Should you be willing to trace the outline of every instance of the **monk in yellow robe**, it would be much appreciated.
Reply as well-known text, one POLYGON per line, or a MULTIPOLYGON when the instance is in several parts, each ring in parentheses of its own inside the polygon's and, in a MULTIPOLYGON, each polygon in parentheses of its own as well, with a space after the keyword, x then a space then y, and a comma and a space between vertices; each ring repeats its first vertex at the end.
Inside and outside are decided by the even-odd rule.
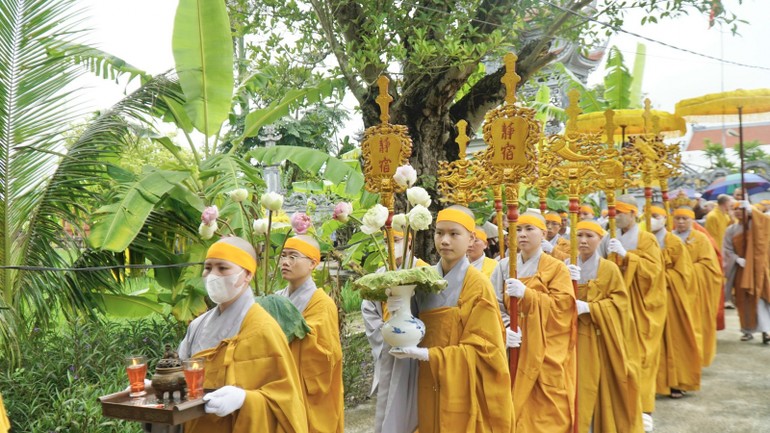
MULTIPOLYGON (((442 432, 511 432, 514 424, 509 373, 500 315, 490 280, 469 264, 466 253, 474 239, 475 222, 470 210, 461 206, 451 206, 437 214, 434 242, 441 258, 435 269, 449 283, 441 293, 415 293, 413 309, 426 326, 426 334, 419 347, 392 348, 389 353, 401 359, 411 358, 419 361, 418 390, 418 428, 421 433, 442 432)), ((388 301, 388 308, 394 311, 393 296, 388 301)), ((403 300, 397 304, 399 308, 408 308, 403 300)))
POLYGON ((0 396, 0 433, 6 433, 10 430, 11 426, 9 419, 8 419, 1 395, 0 396))
POLYGON ((684 243, 690 255, 694 268, 694 283, 698 290, 695 300, 695 309, 700 311, 695 315, 700 318, 700 323, 695 326, 700 332, 699 346, 701 355, 702 366, 707 366, 711 364, 716 353, 717 340, 716 336, 717 326, 717 316, 722 293, 723 272, 719 261, 708 237, 694 228, 695 216, 691 208, 684 207, 676 209, 673 213, 675 228, 674 232, 684 243))
POLYGON ((299 374, 308 420, 308 432, 313 433, 342 433, 344 429, 344 401, 342 375, 342 352, 339 331, 338 311, 335 303, 323 289, 317 287, 312 277, 312 272, 321 260, 319 245, 312 237, 302 235, 287 239, 280 257, 280 267, 282 278, 288 282, 288 287, 278 292, 277 295, 287 297, 301 313, 311 330, 305 338, 293 340, 289 345, 299 374))
POLYGON ((696 283, 695 270, 687 248, 678 236, 665 230, 667 215, 665 209, 659 206, 651 206, 651 228, 662 250, 665 272, 667 295, 667 318, 662 339, 660 361, 657 379, 657 392, 675 398, 681 398, 685 391, 695 391, 700 389, 701 375, 701 359, 696 328, 701 327, 694 312, 697 308, 698 290, 696 283))
POLYGON ((665 286, 665 273, 661 271, 663 267, 662 254, 655 236, 648 232, 640 230, 636 220, 639 213, 634 195, 623 195, 618 198, 616 204, 616 237, 612 239, 605 238, 602 247, 604 254, 615 253, 609 260, 618 260, 621 268, 631 301, 631 306, 636 326, 635 338, 640 351, 641 363, 640 381, 643 418, 645 431, 653 431, 653 423, 651 414, 655 408, 656 379, 659 362, 660 349, 666 314, 667 296, 665 286))
POLYGON ((562 229, 562 217, 558 212, 552 211, 547 211, 544 217, 546 224, 546 236, 541 245, 542 250, 546 253, 561 261, 568 259, 570 255, 570 243, 560 232, 562 229))
POLYGON ((731 225, 726 232, 724 248, 725 258, 725 267, 730 270, 728 281, 733 287, 736 307, 739 314, 743 341, 752 340, 754 332, 761 332, 765 344, 770 343, 770 265, 770 216, 753 210, 749 202, 736 202, 735 216, 739 223, 731 225), (748 229, 746 234, 742 222, 745 218, 748 229))
MULTIPOLYGON (((720 194, 717 199, 717 206, 706 215, 706 219, 704 226, 716 243, 721 254, 723 254, 723 245, 727 228, 730 225, 735 221, 731 214, 733 207, 734 199, 730 196, 726 194, 720 194)), ((724 303, 726 308, 734 308, 733 304, 731 286, 724 284, 723 290, 724 296, 724 303)))
POLYGON ((533 432, 566 433, 572 431, 575 414, 576 372, 576 320, 575 295, 569 272, 563 262, 543 253, 541 245, 547 229, 543 217, 536 213, 527 212, 520 217, 516 229, 520 252, 515 257, 517 278, 509 278, 509 258, 503 259, 493 274, 492 281, 497 293, 506 326, 510 323, 507 307, 509 298, 513 296, 519 299, 519 331, 508 330, 507 346, 520 348, 518 369, 514 380, 513 405, 517 421, 516 432, 533 432))
POLYGON ((572 279, 578 282, 577 310, 578 314, 578 433, 588 433, 590 428, 595 433, 638 433, 642 431, 641 416, 641 405, 639 397, 638 369, 632 368, 633 358, 637 356, 636 349, 630 346, 633 323, 628 293, 618 266, 599 256, 597 249, 605 232, 598 223, 592 220, 583 220, 576 225, 576 232, 579 253, 577 265, 568 265, 572 279))
POLYGON ((487 234, 483 228, 476 226, 475 233, 476 237, 474 242, 468 250, 467 255, 471 265, 478 270, 488 278, 490 277, 498 263, 497 261, 485 255, 485 251, 488 246, 487 234))
POLYGON ((244 239, 228 236, 209 247, 204 265, 203 277, 208 295, 217 306, 192 321, 179 348, 180 358, 200 357, 205 359, 204 387, 217 390, 204 396, 206 416, 185 423, 184 433, 308 432, 305 408, 301 399, 302 387, 285 335, 276 321, 259 305, 255 303, 249 284, 256 270, 256 254, 253 247, 244 239))

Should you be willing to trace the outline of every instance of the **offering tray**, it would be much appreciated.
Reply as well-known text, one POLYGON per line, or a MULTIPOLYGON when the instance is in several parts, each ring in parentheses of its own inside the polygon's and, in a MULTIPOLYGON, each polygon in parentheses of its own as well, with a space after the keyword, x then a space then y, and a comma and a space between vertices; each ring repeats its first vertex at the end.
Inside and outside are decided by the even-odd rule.
MULTIPOLYGON (((102 416, 140 422, 173 425, 178 425, 206 414, 204 408, 205 403, 201 398, 186 400, 158 401, 151 386, 146 388, 146 396, 130 398, 128 390, 99 397, 102 408, 102 416)), ((204 390, 204 394, 208 392, 213 390, 204 390)))

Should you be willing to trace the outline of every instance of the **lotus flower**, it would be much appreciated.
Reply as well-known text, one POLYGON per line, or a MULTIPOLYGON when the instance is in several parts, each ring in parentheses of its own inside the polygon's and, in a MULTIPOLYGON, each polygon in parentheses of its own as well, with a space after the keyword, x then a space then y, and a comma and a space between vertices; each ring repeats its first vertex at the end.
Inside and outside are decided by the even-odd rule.
POLYGON ((291 217, 291 224, 293 229, 297 234, 301 235, 306 233, 308 229, 312 224, 310 217, 306 214, 302 212, 295 212, 291 217))
POLYGON ((351 204, 347 202, 340 202, 335 206, 332 218, 342 223, 348 223, 349 217, 353 210, 353 208, 351 204))
POLYGON ((219 215, 218 209, 216 205, 212 205, 205 208, 202 214, 201 219, 203 224, 208 225, 215 223, 219 215))

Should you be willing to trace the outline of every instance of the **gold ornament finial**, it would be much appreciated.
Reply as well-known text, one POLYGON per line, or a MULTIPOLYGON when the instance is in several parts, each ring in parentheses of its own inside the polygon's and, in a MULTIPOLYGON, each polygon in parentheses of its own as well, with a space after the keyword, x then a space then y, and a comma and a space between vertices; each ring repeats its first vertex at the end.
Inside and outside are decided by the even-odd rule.
POLYGON ((693 208, 697 201, 695 200, 691 200, 686 194, 683 190, 680 190, 675 198, 671 199, 671 205, 674 210, 681 207, 686 207, 693 208))
POLYGON ((467 134, 467 126, 468 124, 466 120, 462 119, 456 123, 458 134, 457 138, 455 140, 459 147, 459 159, 466 159, 466 153, 467 145, 470 140, 467 134))
POLYGON ((375 101, 380 108, 380 119, 383 124, 389 123, 389 105, 394 99, 389 95, 388 90, 389 84, 389 80, 386 76, 382 75, 378 78, 377 82, 379 89, 379 94, 376 98, 375 101))
POLYGON ((566 132, 572 132, 576 130, 577 118, 582 112, 582 111, 579 105, 580 93, 577 89, 574 88, 568 92, 569 104, 565 111, 568 116, 566 127, 566 132))
POLYGON ((614 116, 615 114, 613 110, 609 109, 604 112, 605 114, 605 131, 607 143, 609 145, 614 145, 614 132, 615 128, 614 121, 614 116))
POLYGON ((508 104, 513 104, 516 102, 516 98, 515 94, 517 85, 521 81, 521 77, 516 72, 516 62, 518 58, 514 53, 507 53, 503 59, 506 69, 505 75, 501 78, 501 82, 506 86, 506 91, 505 102, 508 104))
POLYGON ((649 98, 644 99, 644 112, 643 116, 644 120, 644 127, 645 133, 651 132, 652 124, 651 102, 649 98))
POLYGON ((659 116, 653 116, 652 119, 652 133, 657 137, 660 133, 660 120, 659 116))

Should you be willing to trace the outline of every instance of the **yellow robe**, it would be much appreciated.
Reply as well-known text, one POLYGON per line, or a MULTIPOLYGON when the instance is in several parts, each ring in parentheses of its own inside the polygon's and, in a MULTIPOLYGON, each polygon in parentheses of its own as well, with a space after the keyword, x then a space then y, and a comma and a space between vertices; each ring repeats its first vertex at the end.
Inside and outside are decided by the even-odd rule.
POLYGON ((0 395, 0 433, 7 433, 11 426, 10 422, 7 416, 6 412, 2 398, 2 395, 0 395))
POLYGON ((695 302, 698 289, 695 283, 694 269, 687 249, 679 237, 666 231, 663 253, 667 294, 667 316, 661 346, 660 362, 657 377, 657 393, 667 395, 671 393, 671 388, 688 391, 700 390, 701 372, 701 358, 695 329, 701 323, 696 321, 694 312, 698 307, 695 302))
POLYGON ((578 376, 578 421, 580 433, 587 433, 593 419, 593 433, 637 433, 642 431, 640 402, 639 397, 638 366, 634 368, 632 359, 639 354, 630 346, 633 323, 628 293, 619 270, 615 264, 605 259, 600 259, 596 279, 578 286, 578 298, 590 303, 590 314, 579 315, 577 360, 578 376))
POLYGON ((488 278, 490 278, 498 263, 497 261, 491 258, 487 257, 485 257, 482 265, 481 272, 483 274, 488 278))
POLYGON ((554 252, 558 251, 558 256, 554 254, 553 256, 560 260, 564 260, 570 257, 571 249, 571 244, 569 240, 561 236, 557 241, 557 243, 554 249, 554 252))
POLYGON ((518 367, 513 390, 513 404, 517 422, 515 432, 535 432, 564 433, 571 432, 573 422, 576 370, 576 319, 575 296, 569 273, 564 263, 546 254, 541 254, 537 274, 520 280, 527 286, 524 297, 519 303, 519 325, 522 331, 522 342, 518 367))
POLYGON ((228 385, 235 385, 247 391, 242 408, 225 417, 208 414, 185 424, 185 433, 200 433, 303 432, 307 432, 307 421, 305 408, 300 398, 302 386, 285 336, 277 322, 259 305, 255 304, 249 309, 236 336, 221 341, 217 347, 204 350, 193 356, 206 358, 204 388, 213 389, 228 385))
POLYGON ((661 252, 656 237, 650 233, 639 229, 637 249, 629 251, 623 259, 622 268, 625 283, 629 293, 634 320, 636 324, 634 336, 639 350, 641 365, 640 377, 642 410, 647 413, 653 412, 655 404, 656 378, 658 367, 661 341, 666 315, 666 304, 665 273, 661 271, 663 266, 661 252))
POLYGON ((718 207, 716 207, 709 212, 706 216, 706 220, 704 225, 706 229, 717 243, 719 249, 722 250, 722 247, 726 228, 732 223, 730 215, 725 213, 718 207))
POLYGON ((418 389, 418 416, 420 433, 466 432, 499 432, 508 433, 512 432, 514 417, 511 402, 510 376, 501 329, 501 318, 496 298, 490 280, 470 265, 466 273, 456 307, 442 307, 420 312, 419 317, 425 324, 426 334, 420 345, 429 349, 429 362, 419 362, 418 389))
POLYGON ((722 291, 723 273, 719 261, 710 241, 706 235, 693 229, 690 233, 685 244, 690 255, 694 268, 694 281, 698 289, 695 307, 699 309, 700 323, 695 325, 700 329, 701 339, 700 345, 702 366, 707 366, 711 364, 716 353, 716 347, 717 315, 722 291))
POLYGON ((754 211, 749 222, 748 241, 745 236, 745 232, 739 233, 733 237, 734 250, 739 256, 745 251, 746 268, 742 268, 736 264, 733 287, 735 303, 738 310, 741 328, 745 330, 754 330, 757 326, 757 305, 760 298, 770 303, 770 216, 754 211))
POLYGON ((311 330, 305 338, 292 340, 290 347, 299 376, 308 419, 308 433, 344 432, 344 401, 342 375, 342 352, 339 334, 338 312, 334 301, 320 288, 315 291, 302 314, 311 330))

